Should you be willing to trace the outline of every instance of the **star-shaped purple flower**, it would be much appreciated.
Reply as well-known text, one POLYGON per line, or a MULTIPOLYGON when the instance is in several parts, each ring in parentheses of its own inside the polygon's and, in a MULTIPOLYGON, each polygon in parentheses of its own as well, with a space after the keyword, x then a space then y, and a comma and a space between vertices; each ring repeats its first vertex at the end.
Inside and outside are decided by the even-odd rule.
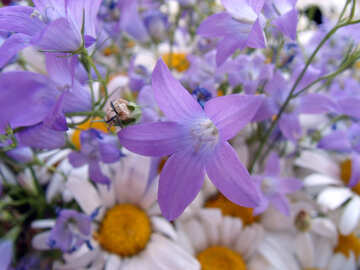
POLYGON ((280 178, 280 161, 278 156, 275 152, 269 155, 267 160, 264 173, 260 175, 252 176, 261 191, 261 199, 258 207, 255 208, 254 213, 257 215, 263 213, 269 206, 271 204, 279 211, 288 216, 290 215, 290 203, 285 195, 293 193, 302 188, 303 184, 300 180, 293 178, 280 178))
POLYGON ((251 121, 262 102, 262 98, 258 96, 242 95, 238 94, 219 97, 212 99, 205 104, 204 109, 172 75, 163 61, 159 60, 152 75, 152 85, 155 98, 159 106, 169 121, 163 122, 145 123, 128 127, 118 133, 121 144, 133 152, 149 156, 170 156, 161 172, 159 186, 158 199, 163 215, 170 220, 177 218, 191 202, 199 192, 203 184, 206 173, 218 189, 230 200, 239 205, 250 207, 255 207, 259 198, 255 185, 250 179, 249 173, 241 163, 235 151, 227 141, 233 137, 247 124, 251 121))

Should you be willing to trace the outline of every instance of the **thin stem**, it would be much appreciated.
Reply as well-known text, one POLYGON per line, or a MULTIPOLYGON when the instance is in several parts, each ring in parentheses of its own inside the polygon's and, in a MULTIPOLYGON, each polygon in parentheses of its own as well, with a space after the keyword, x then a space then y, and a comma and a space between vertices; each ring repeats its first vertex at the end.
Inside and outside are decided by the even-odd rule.
POLYGON ((272 132, 278 123, 282 115, 286 109, 292 99, 297 87, 303 78, 307 70, 317 54, 322 47, 338 29, 348 25, 357 23, 357 21, 353 21, 351 22, 347 22, 337 25, 329 32, 326 35, 321 41, 313 52, 310 57, 307 61, 305 66, 300 73, 290 91, 290 92, 275 118, 270 127, 263 138, 261 142, 249 167, 249 172, 252 173, 255 165, 257 161, 260 157, 267 141, 272 133, 272 132))

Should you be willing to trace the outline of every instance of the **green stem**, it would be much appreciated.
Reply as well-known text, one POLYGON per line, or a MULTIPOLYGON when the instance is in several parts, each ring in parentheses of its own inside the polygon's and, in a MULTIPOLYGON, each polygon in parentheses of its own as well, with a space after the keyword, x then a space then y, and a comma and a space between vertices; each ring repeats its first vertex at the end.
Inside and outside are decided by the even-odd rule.
POLYGON ((321 41, 313 52, 310 57, 307 61, 304 68, 302 70, 291 89, 290 92, 275 118, 260 144, 255 153, 254 159, 252 161, 249 166, 249 172, 252 173, 254 169, 256 163, 261 155, 265 145, 272 133, 272 132, 278 123, 282 115, 285 111, 291 100, 292 99, 297 87, 303 78, 307 70, 317 54, 322 47, 330 38, 333 35, 341 28, 348 25, 353 24, 358 22, 354 21, 352 22, 347 22, 338 24, 329 32, 327 34, 321 41))

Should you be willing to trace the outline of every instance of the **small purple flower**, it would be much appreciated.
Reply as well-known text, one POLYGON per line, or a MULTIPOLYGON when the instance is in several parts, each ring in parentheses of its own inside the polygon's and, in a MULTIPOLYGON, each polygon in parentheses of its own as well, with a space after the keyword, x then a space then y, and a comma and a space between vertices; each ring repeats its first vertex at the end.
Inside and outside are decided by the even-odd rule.
POLYGON ((69 154, 69 160, 72 166, 76 168, 88 164, 89 166, 89 176, 92 181, 103 184, 110 184, 110 180, 107 176, 102 173, 100 166, 100 162, 107 163, 113 163, 117 161, 121 158, 122 154, 119 147, 118 142, 116 137, 109 135, 104 134, 94 129, 91 129, 86 131, 82 131, 80 136, 81 146, 80 151, 74 151, 69 154))
POLYGON ((265 0, 221 0, 227 12, 218 13, 211 16, 201 23, 198 30, 199 35, 210 38, 222 38, 222 40, 218 42, 217 49, 216 62, 218 66, 222 65, 226 60, 230 56, 238 49, 243 49, 247 47, 256 48, 265 48, 265 39, 262 27, 260 23, 260 13, 264 5, 265 0))
POLYGON ((290 216, 290 211, 289 202, 285 195, 290 194, 302 188, 303 185, 302 182, 296 179, 288 179, 280 178, 280 161, 278 156, 275 152, 269 155, 266 164, 265 172, 261 175, 252 176, 261 191, 261 196, 260 205, 254 209, 254 213, 257 215, 262 213, 268 208, 270 203, 278 210, 285 215, 290 216))
POLYGON ((46 54, 46 60, 48 77, 43 75, 30 72, 14 71, 0 74, 0 88, 3 89, 0 105, 0 134, 4 132, 9 125, 12 129, 23 127, 16 135, 20 146, 28 146, 41 149, 51 149, 62 147, 65 143, 65 132, 67 128, 65 113, 84 111, 91 109, 91 99, 89 89, 81 84, 75 76, 75 71, 77 66, 76 57, 60 57, 55 54, 46 54))
POLYGON ((73 252, 84 243, 91 237, 91 218, 84 214, 78 212, 74 210, 62 210, 57 218, 55 226, 51 230, 48 242, 51 248, 56 248, 60 249, 64 252, 73 252))
POLYGON ((207 102, 203 109, 200 105, 179 82, 172 75, 163 61, 159 60, 153 72, 152 83, 155 99, 169 121, 164 122, 146 123, 128 127, 122 130, 118 134, 121 144, 132 151, 143 155, 159 157, 170 155, 160 175, 158 199, 163 215, 170 220, 177 218, 194 198, 200 190, 204 182, 205 172, 222 194, 235 203, 249 207, 257 206, 258 194, 247 170, 241 163, 235 151, 227 141, 232 138, 245 126, 250 122, 261 104, 262 98, 257 96, 241 95, 231 95, 214 98, 207 102))
POLYGON ((0 31, 13 33, 0 48, 0 67, 7 63, 10 59, 26 46, 33 45, 42 50, 54 52, 64 52, 75 51, 80 48, 83 42, 81 34, 84 22, 84 38, 85 46, 88 47, 96 41, 97 33, 97 14, 100 6, 101 0, 64 1, 64 0, 53 1, 41 0, 34 0, 35 7, 19 6, 13 6, 0 8, 0 31), (67 38, 58 38, 63 36, 67 38))
POLYGON ((296 9, 296 4, 297 0, 268 0, 265 4, 264 9, 264 13, 272 20, 272 24, 282 33, 286 36, 290 37, 292 40, 296 40, 297 27, 298 21, 298 12, 296 9))
MULTIPOLYGON (((336 104, 329 98, 325 95, 315 93, 311 94, 304 94, 297 98, 291 100, 279 121, 279 127, 283 135, 288 139, 295 142, 297 140, 301 137, 302 133, 299 117, 300 114, 319 114, 329 112, 336 110, 336 104)), ((265 90, 269 95, 254 118, 257 121, 261 121, 277 115, 281 107, 284 103, 290 92, 290 88, 293 84, 294 78, 297 78, 297 71, 294 72, 293 78, 289 81, 286 80, 282 74, 279 71, 274 74, 274 76, 266 85, 265 90)), ((318 77, 319 73, 315 70, 309 69, 309 70, 299 84, 296 90, 300 90, 318 77)))

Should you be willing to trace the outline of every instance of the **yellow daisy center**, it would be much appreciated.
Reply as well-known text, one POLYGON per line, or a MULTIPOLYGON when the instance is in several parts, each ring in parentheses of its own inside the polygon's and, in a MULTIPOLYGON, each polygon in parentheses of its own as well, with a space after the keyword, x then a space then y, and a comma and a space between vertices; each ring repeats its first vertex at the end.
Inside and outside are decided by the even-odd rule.
POLYGON ((147 214, 137 206, 130 204, 119 204, 121 205, 116 205, 112 208, 108 210, 101 224, 98 232, 95 237, 95 238, 100 244, 104 250, 125 257, 132 256, 142 251, 146 246, 149 241, 152 232, 150 220, 147 214))
POLYGON ((244 225, 250 225, 254 223, 259 221, 259 216, 254 216, 253 213, 253 209, 240 206, 235 204, 230 201, 224 196, 222 194, 218 193, 218 194, 211 198, 205 203, 205 207, 210 208, 216 208, 220 209, 223 215, 226 216, 230 216, 239 218, 242 220, 244 225))
POLYGON ((360 239, 353 233, 349 235, 342 235, 340 234, 338 239, 338 243, 334 250, 336 252, 337 252, 341 253, 347 257, 350 257, 351 252, 357 257, 355 258, 359 258, 360 254, 360 239))
POLYGON ((167 66, 173 68, 179 72, 182 72, 187 70, 190 66, 190 62, 189 62, 185 53, 167 53, 162 55, 162 59, 163 59, 167 66))
POLYGON ((246 270, 246 265, 241 255, 234 251, 226 247, 220 246, 213 246, 204 250, 197 254, 197 258, 201 265, 201 269, 204 270, 246 270))
MULTIPOLYGON (((345 185, 348 185, 351 178, 352 165, 352 161, 350 159, 346 159, 348 160, 343 161, 340 166, 341 170, 341 179, 345 185)), ((352 186, 352 190, 359 195, 360 195, 360 182, 353 187, 352 186)))
MULTIPOLYGON (((103 132, 108 133, 108 128, 105 122, 102 121, 102 119, 97 117, 87 121, 84 123, 78 126, 76 130, 74 132, 71 137, 71 141, 76 148, 76 149, 80 150, 81 146, 80 136, 82 131, 84 131, 88 130, 92 128, 103 132)), ((113 127, 110 131, 115 132, 115 130, 113 127)))

